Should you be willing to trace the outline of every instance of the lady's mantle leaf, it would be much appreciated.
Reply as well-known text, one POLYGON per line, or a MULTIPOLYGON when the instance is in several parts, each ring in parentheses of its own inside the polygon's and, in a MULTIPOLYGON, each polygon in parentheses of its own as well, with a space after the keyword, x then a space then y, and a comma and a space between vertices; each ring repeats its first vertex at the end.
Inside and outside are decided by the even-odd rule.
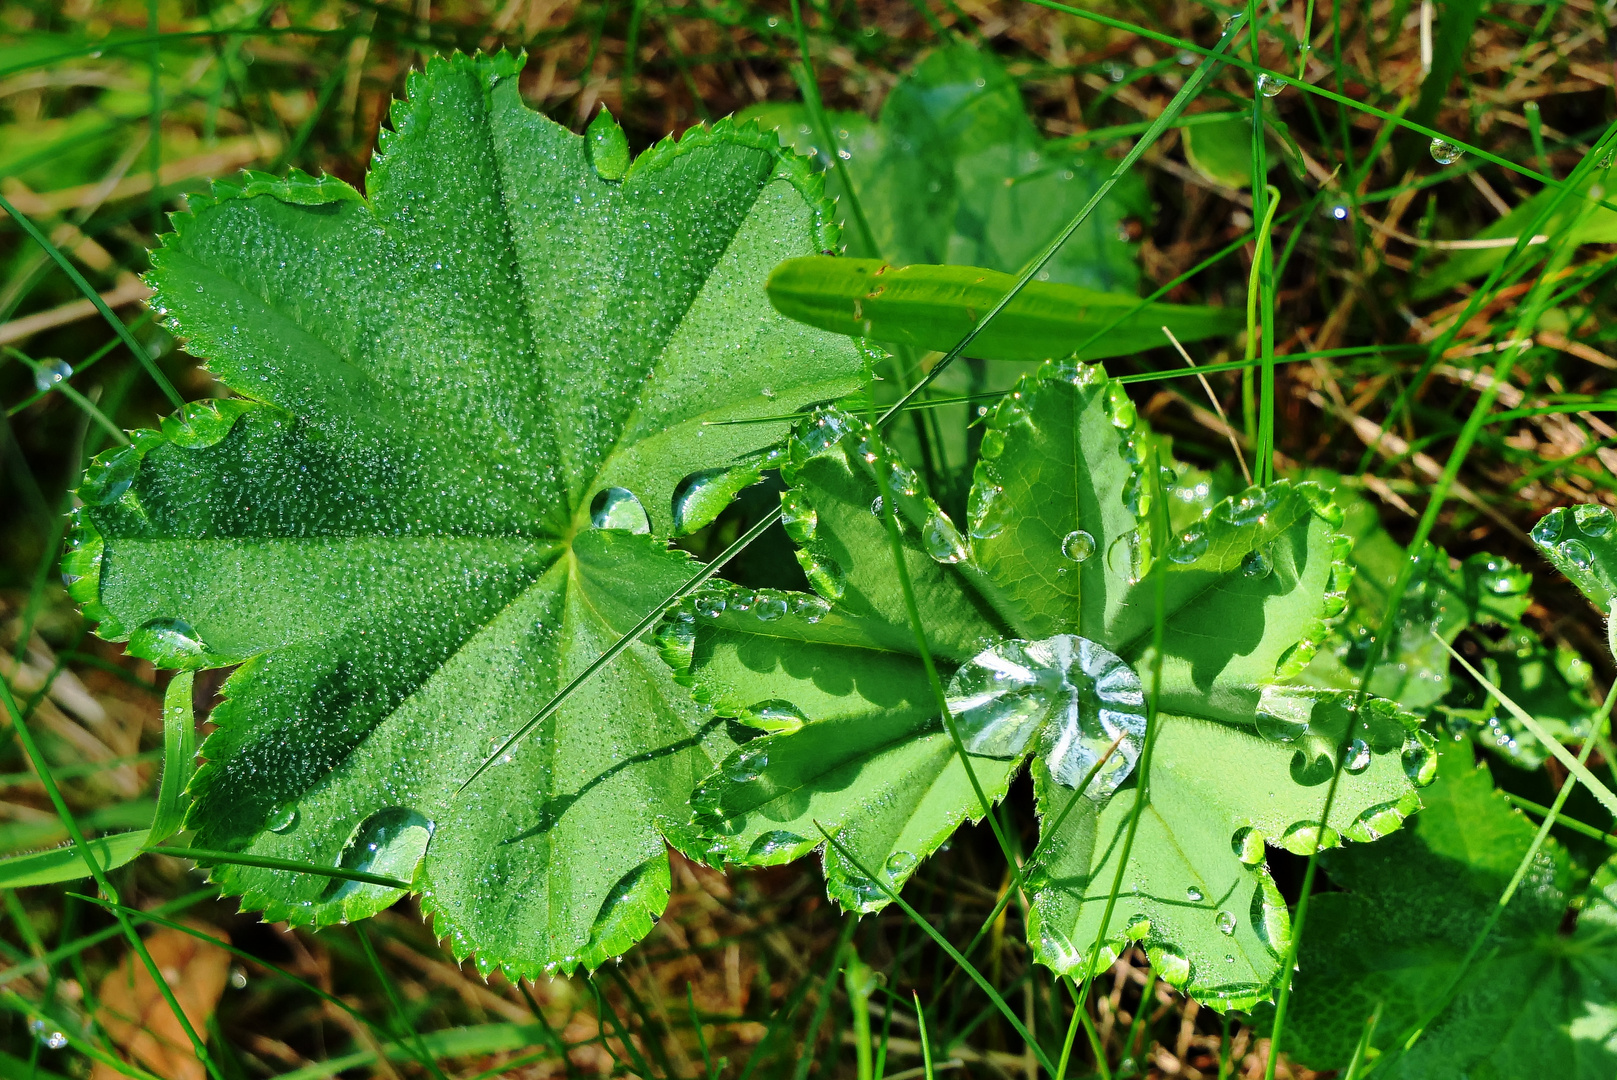
MULTIPOLYGON (((733 748, 720 722, 704 722, 647 645, 633 645, 475 785, 456 791, 488 755, 693 571, 657 537, 701 526, 764 466, 784 424, 703 426, 704 421, 781 414, 853 390, 863 362, 849 341, 788 322, 771 311, 761 285, 781 258, 833 248, 836 231, 807 162, 781 153, 772 134, 722 123, 661 143, 629 165, 616 124, 602 114, 587 141, 523 107, 517 58, 434 60, 395 107, 363 196, 332 178, 246 176, 194 201, 153 259, 154 304, 241 399, 192 406, 90 468, 67 572, 102 634, 167 667, 236 665, 205 748, 189 820, 202 845, 410 878, 457 954, 515 975, 600 963, 647 931, 669 888, 663 835, 682 845, 686 793, 733 748)), ((215 878, 271 918, 318 924, 366 916, 398 898, 385 889, 284 872, 226 867, 215 878)))
MULTIPOLYGON (((1367 1016, 1381 1008, 1373 1044, 1384 1054, 1394 1050, 1447 989, 1460 962, 1532 842, 1535 828, 1495 792, 1486 768, 1472 765, 1469 747, 1443 753, 1437 782, 1422 794, 1427 805, 1412 828, 1380 844, 1328 853, 1324 863, 1332 879, 1347 891, 1316 894, 1302 950, 1287 1031, 1295 1040, 1287 1051, 1302 1063, 1321 1070, 1346 1066, 1367 1016)), ((1599 869, 1580 902, 1575 899, 1568 861, 1553 839, 1547 841, 1489 939, 1478 952, 1455 997, 1411 1050, 1375 1073, 1393 1078, 1444 1076, 1608 1078, 1617 1067, 1617 1019, 1609 1004, 1617 995, 1617 865, 1610 861, 1599 869), (1568 904, 1581 908, 1569 927, 1568 904)))
MULTIPOLYGON (((1339 513, 1317 486, 1284 483, 1231 496, 1153 555, 1140 529, 1151 491, 1142 467, 1148 438, 1128 398, 1096 368, 1048 363, 1009 393, 990 420, 963 530, 942 513, 866 425, 835 411, 810 420, 790 445, 783 518, 820 597, 714 589, 666 622, 661 641, 676 669, 716 711, 770 731, 733 754, 692 799, 713 860, 781 862, 816 848, 821 823, 894 888, 966 818, 982 812, 934 706, 894 579, 878 492, 891 496, 931 649, 950 678, 950 705, 985 793, 999 799, 1022 759, 1032 754, 1042 818, 1062 813, 1080 778, 1116 738, 1119 750, 1052 838, 1035 879, 1030 938, 1040 960, 1063 972, 1078 967, 1096 934, 1134 792, 1154 623, 1153 562, 1164 571, 1167 603, 1157 751, 1147 808, 1108 937, 1111 949, 1141 939, 1175 983, 1218 1004, 1250 1004, 1272 988, 1287 935, 1286 912, 1263 865, 1265 842, 1304 852, 1338 838, 1375 839, 1419 806, 1413 787, 1428 776, 1429 749, 1414 732, 1416 719, 1377 699, 1355 713, 1351 693, 1276 686, 1302 669, 1341 604, 1346 572, 1339 513), (1317 821, 1339 744, 1354 739, 1327 830, 1317 821)), ((826 855, 828 891, 842 903, 867 911, 881 906, 884 892, 831 852, 826 855)))
POLYGON ((1611 615, 1617 595, 1617 519, 1610 508, 1597 504, 1584 504, 1571 508, 1557 508, 1542 518, 1532 531, 1532 538, 1543 555, 1559 570, 1570 579, 1603 614, 1611 615))

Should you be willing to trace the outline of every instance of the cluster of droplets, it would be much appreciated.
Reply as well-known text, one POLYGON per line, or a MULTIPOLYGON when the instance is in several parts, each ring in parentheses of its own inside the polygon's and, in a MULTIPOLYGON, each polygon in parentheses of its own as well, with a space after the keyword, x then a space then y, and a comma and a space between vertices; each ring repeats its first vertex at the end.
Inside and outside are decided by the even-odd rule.
POLYGON ((1545 516, 1532 530, 1531 537, 1540 550, 1581 587, 1598 604, 1608 608, 1615 583, 1610 579, 1611 567, 1596 557, 1595 550, 1616 540, 1613 510, 1600 504, 1582 504, 1572 508, 1557 508, 1545 516), (1598 591, 1590 589, 1590 585, 1598 585, 1598 591))

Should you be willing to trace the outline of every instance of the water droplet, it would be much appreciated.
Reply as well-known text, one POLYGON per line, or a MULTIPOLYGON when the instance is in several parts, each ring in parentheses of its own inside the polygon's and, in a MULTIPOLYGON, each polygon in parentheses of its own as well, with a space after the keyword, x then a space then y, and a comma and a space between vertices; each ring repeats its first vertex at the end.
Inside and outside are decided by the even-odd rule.
POLYGON ((1075 789, 1116 739, 1122 739, 1101 772, 1092 780, 1086 794, 1099 799, 1111 794, 1132 773, 1145 732, 1145 707, 1139 677, 1127 663, 1098 644, 1074 635, 1058 635, 1038 641, 1005 640, 986 648, 959 669, 949 683, 946 700, 969 752, 1006 759, 1020 754, 1036 734, 1041 734, 1040 753, 1056 782, 1075 789))
POLYGON ((823 596, 832 600, 840 599, 845 590, 844 575, 840 566, 830 558, 811 554, 800 550, 796 554, 799 563, 812 587, 823 596))
POLYGON ((183 620, 170 618, 149 620, 130 635, 129 648, 132 653, 149 660, 160 668, 194 669, 203 666, 208 651, 194 629, 183 620))
POLYGON ((793 487, 781 495, 782 524, 789 537, 799 544, 807 544, 814 538, 817 528, 817 513, 805 494, 793 487))
POLYGON ((1237 926, 1237 918, 1233 913, 1227 910, 1220 910, 1215 919, 1216 926, 1221 933, 1227 936, 1233 935, 1237 926))
POLYGON ((1593 566, 1593 557, 1587 545, 1578 540, 1571 539, 1560 542, 1556 550, 1558 555, 1570 566, 1581 571, 1588 571, 1593 566))
POLYGON ((1197 54, 1187 49, 1180 49, 1175 56, 1175 62, 1181 66, 1190 66, 1196 63, 1198 58, 1197 54))
POLYGON ((732 594, 728 603, 730 611, 743 612, 750 610, 757 599, 757 594, 743 590, 739 590, 732 594))
POLYGON ((1370 765, 1372 758, 1371 746, 1362 738, 1355 738, 1349 745, 1344 767, 1348 772, 1356 774, 1364 771, 1370 765))
POLYGON ((887 860, 885 866, 886 874, 890 884, 896 886, 900 880, 910 874, 918 864, 919 858, 912 852, 905 850, 900 850, 892 853, 887 860))
POLYGON ((1009 525, 1013 515, 1010 499, 1005 496, 1002 488, 995 485, 980 485, 974 487, 971 493, 969 518, 970 522, 969 529, 971 536, 976 539, 990 539, 999 535, 1009 525))
POLYGON ((1256 81, 1256 89, 1264 98, 1272 98, 1276 96, 1285 88, 1286 84, 1284 80, 1267 72, 1260 74, 1256 81))
POLYGON ((1326 213, 1329 217, 1337 221, 1345 221, 1350 217, 1351 210, 1347 203, 1339 202, 1334 202, 1328 206, 1326 213))
POLYGON ((786 861, 794 857, 796 853, 806 842, 805 838, 793 832, 782 830, 773 830, 761 834, 753 840, 748 849, 748 859, 756 862, 767 863, 786 861))
POLYGON ((1246 866, 1255 866, 1261 864, 1265 857, 1265 847, 1263 835, 1253 827, 1247 826, 1236 830, 1232 837, 1232 849, 1237 858, 1246 866))
POLYGON ((67 379, 73 374, 72 368, 62 360, 56 359, 50 359, 39 362, 34 373, 34 384, 40 393, 46 392, 67 379))
POLYGON ((48 1026, 44 1020, 36 1018, 31 1020, 29 1026, 30 1030, 41 1044, 50 1049, 57 1050, 64 1048, 68 1043, 68 1039, 64 1032, 48 1026))
POLYGON ((1434 161, 1445 166, 1453 163, 1463 156, 1463 150, 1451 143, 1441 138, 1433 138, 1429 145, 1429 152, 1434 161))
POLYGON ((283 803, 272 811, 265 823, 265 828, 271 832, 280 834, 288 831, 294 827, 298 820, 299 814, 295 805, 291 803, 283 803))
POLYGON ((1262 523, 1266 516, 1279 505, 1280 493, 1276 491, 1268 491, 1260 487, 1251 487, 1219 504, 1215 509, 1215 513, 1220 520, 1237 527, 1247 527, 1262 523))
POLYGON ((619 487, 609 487, 597 493, 591 502, 591 523, 596 528, 625 530, 639 534, 650 533, 649 518, 637 497, 627 489, 619 487))
POLYGON ((1227 36, 1239 30, 1241 24, 1244 19, 1245 13, 1238 11, 1223 20, 1221 35, 1227 36))
POLYGON ((745 707, 739 719, 750 726, 771 732, 786 732, 798 730, 809 720, 789 701, 781 699, 770 699, 745 707))
POLYGON ((1204 898, 1204 893, 1197 886, 1189 886, 1186 891, 1186 895, 1188 900, 1194 903, 1201 902, 1204 898))
POLYGON ((964 540, 953 524, 942 511, 934 511, 928 518, 922 530, 922 538, 928 552, 933 559, 943 564, 957 564, 968 558, 970 554, 964 540))
POLYGON ((1148 947, 1147 952, 1148 959, 1163 981, 1177 988, 1187 985, 1191 978, 1192 966, 1189 960, 1175 948, 1164 944, 1148 947))
POLYGON ((691 474, 683 479, 673 493, 672 508, 675 533, 683 534, 692 531, 712 521, 734 498, 738 486, 729 469, 715 469, 691 474))
POLYGON ((1003 431, 997 428, 989 428, 983 434, 979 449, 979 456, 984 459, 995 460, 1002 455, 1005 445, 1005 436, 1003 431))
POLYGON ((873 516, 880 517, 882 516, 884 501, 882 496, 877 496, 872 502, 870 506, 870 511, 873 516))
POLYGON ((1555 544, 1562 535, 1566 513, 1565 508, 1556 508, 1544 517, 1531 531, 1531 538, 1542 547, 1549 547, 1555 544))
POLYGON ((135 446, 121 448, 91 462, 77 491, 80 500, 90 506, 105 506, 117 502, 129 489, 139 467, 140 455, 135 446))
POLYGON ((1272 741, 1291 742, 1308 732, 1314 704, 1314 700, 1305 693, 1278 686, 1271 685, 1262 690, 1255 714, 1255 720, 1259 733, 1272 741))
POLYGON ((1147 915, 1143 913, 1136 913, 1129 918, 1126 924, 1125 933, 1128 938, 1135 941, 1141 941, 1150 934, 1151 923, 1147 915))
POLYGON ((795 594, 789 604, 791 614, 811 624, 819 622, 830 610, 830 606, 818 597, 805 594, 795 594))
POLYGON ((1574 509, 1573 514, 1575 522, 1583 534, 1592 538, 1600 538, 1607 535, 1613 525, 1613 513, 1608 507, 1596 504, 1581 504, 1574 509))
POLYGON ((726 611, 726 601, 723 596, 715 594, 703 594, 697 596, 693 605, 696 612, 703 617, 716 619, 726 611))
MULTIPOLYGON (((345 846, 338 863, 342 869, 412 881, 435 828, 435 823, 418 812, 405 807, 389 807, 372 814, 363 821, 345 846)), ((396 896, 396 891, 377 885, 333 878, 321 900, 336 902, 358 895, 384 899, 396 896)))
POLYGON ((232 988, 239 990, 244 989, 248 984, 248 976, 245 969, 239 965, 234 965, 230 968, 229 977, 229 983, 232 988))
POLYGON ((1208 536, 1202 531, 1194 529, 1185 533, 1167 552, 1170 562, 1181 565, 1192 564, 1206 554, 1209 546, 1208 536))
POLYGON ((759 595, 754 611, 755 617, 761 621, 769 622, 781 619, 788 611, 788 602, 784 597, 759 595))
POLYGON ((1406 743, 1401 755, 1401 761, 1406 775, 1418 786, 1427 786, 1435 779, 1438 762, 1437 756, 1426 742, 1416 736, 1412 736, 1406 743))
POLYGON ((1267 578, 1273 571, 1273 564, 1263 551, 1255 549, 1246 555, 1241 565, 1241 572, 1246 578, 1259 579, 1267 578))
POLYGON ((1065 537, 1062 544, 1062 552, 1065 557, 1075 562, 1082 562, 1089 558, 1095 550, 1096 544, 1093 536, 1086 531, 1076 529, 1065 537))

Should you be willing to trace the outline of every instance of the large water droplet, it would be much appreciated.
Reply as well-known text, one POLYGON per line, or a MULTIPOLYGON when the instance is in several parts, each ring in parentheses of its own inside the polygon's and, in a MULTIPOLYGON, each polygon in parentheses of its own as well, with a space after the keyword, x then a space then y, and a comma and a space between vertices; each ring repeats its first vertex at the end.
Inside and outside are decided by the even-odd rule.
POLYGON ((649 518, 637 497, 627 489, 619 487, 609 487, 597 493, 591 503, 591 523, 596 528, 625 530, 639 534, 650 533, 649 518))
POLYGON ((733 500, 736 490, 736 483, 729 470, 715 469, 691 474, 683 479, 675 489, 672 500, 674 532, 684 534, 710 522, 733 500))
POLYGON ((724 596, 716 594, 701 594, 696 597, 693 604, 696 613, 706 618, 715 619, 724 613, 727 605, 724 596))
POLYGON ((790 860, 806 842, 805 838, 793 832, 782 830, 773 830, 761 834, 753 840, 748 850, 748 859, 765 864, 790 860))
POLYGON ((135 447, 128 446, 91 462, 77 491, 80 500, 90 506, 106 506, 118 501, 129 489, 139 466, 140 456, 135 447))
POLYGON ((1220 910, 1215 918, 1217 929, 1223 934, 1227 936, 1233 935, 1237 927, 1238 921, 1236 916, 1228 910, 1220 910))
POLYGON ((1215 514, 1220 520, 1237 527, 1246 527, 1261 523, 1267 514, 1274 510, 1280 502, 1280 493, 1253 486, 1221 503, 1215 509, 1215 514))
POLYGON ((897 885, 898 881, 907 876, 918 865, 919 859, 914 853, 906 850, 900 850, 892 853, 886 861, 885 870, 890 884, 897 885))
POLYGON ((993 485, 980 485, 972 489, 969 516, 969 530, 972 537, 978 539, 990 539, 999 535, 1009 524, 1013 516, 1011 502, 1000 487, 993 485))
POLYGON ((922 538, 928 552, 933 559, 943 564, 957 564, 968 558, 970 553, 963 538, 948 517, 940 511, 934 511, 928 518, 922 529, 922 538))
POLYGON ((40 393, 46 392, 73 375, 72 368, 62 360, 56 359, 40 361, 34 372, 34 384, 40 393))
POLYGON ((1189 565, 1199 560, 1209 549, 1209 539, 1204 531, 1193 529, 1183 534, 1176 543, 1170 547, 1167 554, 1170 561, 1180 565, 1189 565))
POLYGON ((1189 886, 1186 891, 1187 900, 1193 903, 1200 903, 1204 898, 1204 894, 1201 889, 1195 886, 1189 886))
POLYGON ((1372 759, 1371 747, 1364 739, 1355 738, 1350 743, 1344 763, 1344 767, 1348 772, 1356 774, 1362 772, 1369 767, 1372 759))
POLYGON ((785 616, 788 610, 788 602, 785 597, 759 594, 754 610, 755 617, 761 621, 770 622, 777 620, 785 616))
POLYGON ((816 511, 805 494, 793 487, 781 495, 782 524, 789 537, 799 544, 808 544, 816 534, 818 520, 816 511))
POLYGON ((1588 546, 1581 541, 1569 539, 1561 542, 1556 549, 1557 553, 1564 561, 1577 570, 1588 571, 1593 565, 1593 558, 1588 546))
POLYGON ((1441 138, 1433 138, 1429 145, 1429 152, 1435 162, 1444 165, 1452 164, 1463 156, 1463 150, 1457 146, 1441 138))
POLYGON ((807 722, 807 718, 789 701, 782 699, 770 699, 752 704, 744 709, 739 719, 750 726, 771 732, 788 732, 798 730, 807 722))
POLYGON ((1554 545, 1562 535, 1566 513, 1564 508, 1556 508, 1544 517, 1531 531, 1531 537, 1538 544, 1546 548, 1554 545))
POLYGON ((1263 551, 1255 549, 1247 554, 1241 563, 1241 571, 1244 577, 1255 579, 1267 578, 1273 572, 1273 564, 1263 551))
POLYGON ((1036 733, 1042 732, 1041 753, 1056 782, 1075 789, 1115 740, 1122 740, 1085 792, 1098 799, 1111 794, 1132 772, 1145 731, 1145 706, 1140 681, 1132 667, 1100 645, 1075 635, 1059 635, 1038 641, 1004 640, 980 652, 958 670, 948 686, 948 706, 969 752, 1008 759, 1021 753, 1036 733))
POLYGON ((1613 512, 1607 507, 1596 504, 1580 504, 1573 511, 1574 520, 1581 532, 1590 538, 1601 538, 1607 535, 1613 525, 1613 512))
POLYGON ((1406 743, 1401 754, 1401 761, 1406 775, 1418 786, 1427 786, 1435 779, 1438 762, 1437 756, 1431 747, 1417 736, 1412 736, 1406 743))
POLYGON ((1189 983, 1192 972, 1191 962, 1177 949, 1165 944, 1148 947, 1147 952, 1148 959, 1163 981, 1176 988, 1184 987, 1189 983))
POLYGON ((1128 938, 1135 941, 1141 941, 1150 934, 1151 923, 1147 915, 1143 913, 1136 913, 1129 918, 1125 927, 1125 933, 1128 938))
POLYGON ((285 803, 276 807, 265 821, 265 828, 269 831, 275 833, 285 833, 294 827, 298 820, 299 814, 295 805, 291 803, 285 803))
POLYGON ((1267 72, 1260 74, 1256 81, 1256 89, 1264 98, 1272 98, 1276 96, 1285 88, 1286 84, 1284 80, 1267 72))
POLYGON ((1088 559, 1094 552, 1096 548, 1094 537, 1086 531, 1077 530, 1067 534, 1062 543, 1062 552, 1065 557, 1075 562, 1082 562, 1088 559))
MULTIPOLYGON (((342 869, 413 881, 417 867, 425 854, 435 827, 435 823, 418 812, 404 807, 391 807, 373 813, 361 823, 343 850, 338 865, 342 869)), ((392 891, 381 886, 340 879, 332 879, 322 900, 340 901, 360 893, 378 897, 391 895, 392 891)))
POLYGON ((1308 732, 1315 701, 1305 693, 1294 692, 1289 688, 1270 685, 1262 690, 1255 714, 1256 725, 1260 734, 1273 741, 1291 742, 1308 732))
POLYGON ((156 666, 164 668, 193 669, 203 666, 206 660, 207 649, 193 628, 183 620, 175 618, 149 620, 130 635, 129 644, 130 651, 153 662, 156 666))
POLYGON ((1255 828, 1247 826, 1236 830, 1232 837, 1232 849, 1237 858, 1246 866, 1255 866, 1261 864, 1265 857, 1265 844, 1262 834, 1255 828))

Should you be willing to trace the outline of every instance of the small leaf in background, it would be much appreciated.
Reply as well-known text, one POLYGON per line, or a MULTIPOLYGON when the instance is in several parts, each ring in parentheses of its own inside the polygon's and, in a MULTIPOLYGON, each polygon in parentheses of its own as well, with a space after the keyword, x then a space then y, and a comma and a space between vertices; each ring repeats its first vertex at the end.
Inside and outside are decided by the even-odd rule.
MULTIPOLYGON (((811 256, 784 261, 768 279, 769 300, 778 312, 812 326, 858 338, 939 351, 951 349, 1013 287, 1014 277, 979 267, 917 264, 899 267, 878 260, 811 256)), ((1244 314, 1236 309, 1156 303, 1143 304, 1125 294, 1098 292, 1080 286, 1034 281, 1025 286, 966 350, 970 356, 996 360, 1036 361, 1051 357, 1106 358, 1137 353, 1163 345, 1165 325, 1183 342, 1230 335, 1244 324, 1244 314)))
MULTIPOLYGON (((666 839, 682 846, 687 792, 734 748, 723 724, 703 717, 647 644, 635 643, 462 793, 461 785, 558 692, 690 577, 696 565, 665 538, 702 527, 772 463, 788 423, 710 425, 795 411, 854 391, 867 361, 853 342, 786 320, 769 309, 762 282, 780 258, 834 248, 837 231, 810 167, 753 126, 696 127, 627 163, 624 134, 604 111, 583 138, 525 107, 518 93, 519 58, 504 54, 431 61, 394 107, 362 194, 332 177, 243 175, 193 200, 153 258, 154 307, 237 398, 193 403, 89 466, 65 572, 101 635, 158 664, 185 670, 234 664, 190 790, 197 845, 411 880, 454 954, 515 977, 602 963, 647 933, 669 895, 666 839)), ((399 900, 399 891, 316 875, 231 865, 212 877, 269 919, 321 926, 371 915, 399 900)), ((165 790, 165 829, 180 796, 165 790)))
MULTIPOLYGON (((1495 790, 1486 767, 1473 765, 1464 746, 1442 753, 1436 783, 1421 794, 1426 806, 1407 829, 1379 844, 1328 852, 1323 865, 1340 890, 1314 896, 1287 1026, 1293 1058, 1317 1070, 1347 1066, 1366 1017, 1380 1007, 1373 1043, 1385 1055, 1439 999, 1532 841, 1536 829, 1495 790)), ((1608 1004, 1617 993, 1617 862, 1603 863, 1586 889, 1573 879, 1569 861, 1553 839, 1546 841, 1489 940, 1484 943, 1454 999, 1410 1051, 1376 1074, 1400 1080, 1435 1076, 1605 1078, 1617 1068, 1617 1020, 1608 1004)))
MULTIPOLYGON (((128 1057, 165 1080, 206 1080, 207 1070, 197 1058, 188 1036, 141 959, 131 950, 99 984, 97 1020, 112 1042, 128 1057)), ((144 938, 147 950, 195 1032, 205 1032, 229 977, 231 954, 222 947, 177 929, 159 927, 144 938)), ((92 1080, 112 1080, 122 1074, 99 1061, 91 1072, 92 1080)), ((215 927, 188 924, 228 943, 230 937, 215 927)))
POLYGON ((1039 961, 1064 974, 1083 968, 1128 828, 1145 725, 1144 682, 1153 665, 1155 565, 1165 577, 1166 613, 1159 723, 1149 802, 1122 878, 1126 890, 1104 939, 1113 956, 1139 942, 1170 984, 1220 1007, 1246 1008, 1272 991, 1289 934, 1286 908, 1264 865, 1266 843, 1296 852, 1384 835, 1420 806, 1414 787, 1430 779, 1431 748, 1414 717, 1375 697, 1354 712, 1351 692, 1276 686, 1303 667, 1341 605, 1346 554, 1339 513, 1316 484, 1250 488, 1211 506, 1159 553, 1150 552, 1140 519, 1151 497, 1144 465, 1151 436, 1126 394, 1097 367, 1048 362, 1020 382, 989 417, 965 521, 956 526, 863 421, 829 410, 802 425, 784 467, 783 520, 818 596, 714 587, 671 617, 660 631, 665 656, 716 712, 771 731, 735 751, 691 800, 711 859, 760 865, 789 861, 820 846, 822 824, 852 856, 826 851, 827 892, 847 908, 875 911, 963 821, 983 812, 936 708, 897 586, 882 513, 895 512, 929 647, 948 680, 949 707, 988 799, 999 800, 1023 760, 1031 757, 1041 822, 1053 829, 1031 881, 1029 940, 1039 961), (1317 820, 1341 743, 1351 745, 1328 824, 1317 820), (1117 750, 1082 797, 1072 790, 1115 741, 1117 750), (855 863, 884 876, 868 881, 855 863))
POLYGON ((1610 508, 1599 504, 1582 504, 1570 508, 1562 507, 1551 511, 1534 526, 1531 535, 1536 547, 1552 565, 1575 584, 1602 614, 1611 616, 1617 594, 1617 519, 1610 508))
MULTIPOLYGON (((777 130, 782 140, 801 153, 814 153, 828 173, 828 193, 842 197, 839 206, 851 255, 882 258, 896 264, 941 263, 979 266, 1014 275, 1071 220, 1112 172, 1111 162, 1098 150, 1080 152, 1041 136, 1025 109, 1017 85, 992 53, 964 43, 932 51, 891 89, 875 123, 856 113, 828 113, 836 153, 841 155, 877 249, 867 251, 830 155, 802 105, 764 104, 741 113, 777 130)), ((1130 223, 1148 220, 1151 208, 1142 182, 1133 174, 1124 178, 1041 273, 1040 279, 1104 291, 1135 295, 1140 277, 1130 223)))

